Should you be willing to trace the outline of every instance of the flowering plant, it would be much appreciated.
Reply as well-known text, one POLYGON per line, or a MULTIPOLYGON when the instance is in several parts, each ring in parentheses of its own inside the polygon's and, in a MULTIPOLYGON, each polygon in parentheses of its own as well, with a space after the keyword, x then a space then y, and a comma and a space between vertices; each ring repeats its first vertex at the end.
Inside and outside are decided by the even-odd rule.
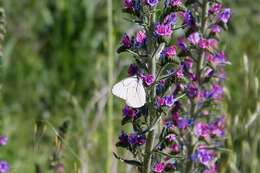
POLYGON ((134 130, 130 133, 121 132, 117 146, 127 149, 133 154, 133 159, 124 159, 115 154, 115 157, 128 164, 134 165, 143 173, 154 172, 158 173, 178 171, 183 172, 193 172, 214 173, 218 171, 217 163, 223 143, 225 119, 222 115, 220 103, 223 97, 224 91, 222 85, 225 78, 224 66, 229 63, 223 51, 219 50, 219 33, 225 29, 231 16, 231 9, 223 7, 223 4, 216 0, 123 0, 123 11, 129 14, 131 19, 140 26, 135 35, 131 36, 125 33, 122 38, 118 53, 127 52, 133 55, 134 63, 129 66, 128 72, 129 76, 136 76, 144 84, 146 95, 146 102, 144 106, 135 108, 126 105, 123 110, 122 126, 130 122, 134 130))
MULTIPOLYGON (((10 169, 10 167, 8 163, 9 162, 7 162, 4 160, 0 160, 0 173, 8 173, 10 169)), ((0 147, 3 146, 7 145, 8 140, 7 136, 0 136, 0 147)))

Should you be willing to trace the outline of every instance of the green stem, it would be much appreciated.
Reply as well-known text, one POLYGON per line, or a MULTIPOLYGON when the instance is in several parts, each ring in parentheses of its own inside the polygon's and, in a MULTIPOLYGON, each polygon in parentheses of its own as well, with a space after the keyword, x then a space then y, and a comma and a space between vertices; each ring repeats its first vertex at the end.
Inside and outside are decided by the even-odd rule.
MULTIPOLYGON (((153 33, 152 35, 153 30, 153 26, 155 18, 154 12, 147 15, 149 15, 149 19, 148 38, 148 43, 147 41, 148 47, 147 45, 148 49, 149 57, 148 57, 150 62, 149 65, 150 63, 149 72, 150 70, 155 77, 156 75, 156 60, 153 55, 155 44, 154 40, 153 39, 153 33)), ((155 133, 154 129, 153 129, 148 132, 146 144, 145 149, 143 165, 142 169, 142 173, 150 173, 151 171, 151 161, 153 145, 154 145, 155 133)), ((151 110, 153 109, 151 106, 150 115, 150 125, 151 125, 155 116, 155 111, 151 110)), ((150 96, 153 98, 156 96, 156 91, 155 86, 150 96)))
POLYGON ((147 136, 147 140, 145 148, 145 153, 143 165, 142 173, 150 173, 151 171, 150 172, 151 162, 152 150, 154 143, 154 139, 155 135, 154 130, 153 130, 149 131, 149 132, 147 136))
MULTIPOLYGON (((108 81, 109 87, 111 90, 113 83, 113 62, 114 64, 113 55, 114 48, 113 37, 113 16, 112 12, 113 8, 112 0, 107 0, 107 11, 108 21, 107 25, 108 29, 108 81)), ((108 117, 107 126, 108 124, 107 131, 107 155, 106 172, 109 173, 111 172, 112 164, 113 155, 112 157, 113 147, 113 99, 112 95, 109 95, 108 98, 108 111, 108 117)))
MULTIPOLYGON (((201 30, 202 37, 205 37, 205 35, 207 24, 207 16, 208 6, 208 2, 207 0, 203 0, 202 8, 201 25, 200 32, 201 30)), ((199 82, 201 82, 201 70, 203 69, 204 59, 205 54, 204 53, 203 49, 200 49, 199 53, 199 57, 197 58, 199 58, 197 66, 196 72, 199 82)))
MULTIPOLYGON (((200 31, 203 38, 205 38, 206 33, 207 21, 208 4, 208 0, 203 0, 202 6, 201 21, 200 31)), ((198 62, 196 68, 196 74, 199 84, 201 83, 201 72, 203 68, 204 62, 204 55, 205 57, 204 50, 200 48, 199 53, 198 62)), ((192 142, 192 137, 190 132, 187 136, 187 141, 189 141, 189 143, 187 147, 188 151, 187 150, 187 155, 190 156, 193 152, 195 146, 194 145, 192 142)), ((187 161, 187 164, 184 166, 186 167, 185 172, 192 172, 194 165, 194 163, 190 161, 187 161)), ((196 107, 195 103, 191 100, 190 116, 193 117, 196 111, 196 107)))

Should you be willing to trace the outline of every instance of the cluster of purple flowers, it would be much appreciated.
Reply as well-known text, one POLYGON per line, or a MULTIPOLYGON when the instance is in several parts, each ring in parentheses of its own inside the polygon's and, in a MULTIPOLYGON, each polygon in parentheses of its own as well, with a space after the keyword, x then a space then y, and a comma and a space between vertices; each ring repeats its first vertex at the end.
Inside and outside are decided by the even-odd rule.
MULTIPOLYGON (((151 151, 153 160, 150 166, 153 172, 160 173, 175 171, 186 172, 195 172, 199 170, 204 173, 214 173, 218 172, 217 161, 219 157, 219 153, 213 149, 219 147, 220 141, 225 137, 225 118, 222 113, 220 103, 224 96, 223 82, 226 77, 224 69, 225 65, 230 64, 226 57, 224 52, 219 48, 219 37, 221 32, 225 29, 227 24, 231 17, 231 10, 218 1, 206 0, 197 1, 183 0, 123 0, 123 8, 124 12, 129 13, 142 28, 137 30, 132 37, 125 33, 122 37, 121 45, 117 53, 126 52, 131 53, 134 57, 135 62, 129 66, 128 71, 129 76, 136 76, 143 81, 147 96, 147 103, 141 108, 132 108, 126 105, 123 110, 123 119, 122 124, 131 123, 134 132, 128 134, 123 131, 121 132, 117 146, 128 149, 136 159, 137 164, 142 170, 143 156, 145 153, 144 147, 147 143, 148 137, 147 133, 157 125, 162 126, 161 130, 151 151), (152 73, 152 62, 155 57, 156 61, 156 72, 152 73), (160 9, 160 13, 156 13, 156 9, 160 9), (217 140, 219 146, 215 146, 217 140)), ((126 163, 132 164, 128 160, 126 163)))
MULTIPOLYGON (((10 167, 8 163, 9 162, 3 161, 5 160, 0 160, 0 173, 8 173, 10 169, 10 167)), ((3 146, 7 145, 8 140, 7 136, 0 136, 0 147, 3 146)))

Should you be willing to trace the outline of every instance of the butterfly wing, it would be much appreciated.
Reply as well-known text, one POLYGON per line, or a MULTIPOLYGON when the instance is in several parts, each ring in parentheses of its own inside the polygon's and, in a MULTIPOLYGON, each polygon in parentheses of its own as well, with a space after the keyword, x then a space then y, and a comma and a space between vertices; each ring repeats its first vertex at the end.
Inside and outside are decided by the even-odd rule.
POLYGON ((139 108, 143 106, 146 102, 146 95, 145 90, 143 86, 142 81, 137 79, 137 83, 134 84, 136 85, 132 85, 128 87, 126 98, 126 104, 131 107, 135 108, 139 108))
POLYGON ((129 77, 115 84, 112 89, 112 94, 122 99, 126 100, 127 96, 128 88, 132 86, 135 86, 138 81, 137 77, 133 76, 134 77, 129 77))

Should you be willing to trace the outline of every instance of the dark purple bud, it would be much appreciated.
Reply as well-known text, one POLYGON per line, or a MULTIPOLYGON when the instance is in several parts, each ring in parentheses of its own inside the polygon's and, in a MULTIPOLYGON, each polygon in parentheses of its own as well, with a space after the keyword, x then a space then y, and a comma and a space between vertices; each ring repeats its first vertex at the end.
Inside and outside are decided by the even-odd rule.
POLYGON ((135 145, 141 145, 145 144, 146 140, 144 135, 140 135, 133 133, 129 135, 128 140, 130 144, 135 145))
POLYGON ((128 49, 131 48, 131 40, 129 36, 125 33, 121 39, 121 43, 123 47, 128 49))
POLYGON ((135 64, 130 64, 129 68, 128 69, 128 74, 129 76, 133 76, 137 74, 138 72, 138 66, 135 64))
POLYGON ((128 9, 129 10, 133 8, 133 0, 123 0, 123 7, 124 9, 128 9))
POLYGON ((124 117, 126 118, 133 119, 136 115, 137 111, 135 109, 128 106, 125 106, 123 110, 122 111, 124 117))
POLYGON ((187 87, 187 91, 186 91, 188 96, 191 98, 194 98, 198 96, 199 91, 197 87, 198 86, 193 85, 195 84, 190 83, 187 87))
POLYGON ((119 142, 116 144, 117 146, 126 147, 129 145, 128 139, 128 135, 123 131, 121 131, 121 133, 119 137, 119 142))

